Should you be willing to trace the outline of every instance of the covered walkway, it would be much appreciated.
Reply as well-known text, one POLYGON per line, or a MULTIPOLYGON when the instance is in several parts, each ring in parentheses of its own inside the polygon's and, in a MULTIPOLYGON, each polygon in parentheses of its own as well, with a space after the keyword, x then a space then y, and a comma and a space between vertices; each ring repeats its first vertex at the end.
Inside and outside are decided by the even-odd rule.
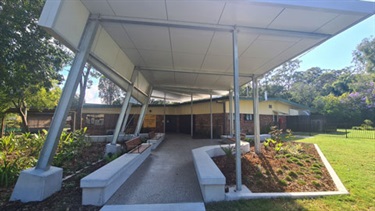
POLYGON ((168 134, 165 141, 153 152, 137 170, 118 190, 107 203, 107 205, 152 204, 181 203, 192 202, 203 202, 203 200, 194 167, 191 150, 203 146, 219 144, 219 140, 201 139, 192 139, 189 135, 181 134, 168 134))

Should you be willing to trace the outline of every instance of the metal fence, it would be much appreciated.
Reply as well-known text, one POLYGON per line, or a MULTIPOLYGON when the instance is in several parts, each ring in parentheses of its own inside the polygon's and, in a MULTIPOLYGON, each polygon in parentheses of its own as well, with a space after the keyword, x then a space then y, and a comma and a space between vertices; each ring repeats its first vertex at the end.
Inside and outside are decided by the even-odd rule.
POLYGON ((323 116, 287 116, 287 128, 295 132, 299 132, 306 133, 306 135, 325 134, 345 137, 346 138, 358 138, 371 139, 375 139, 375 128, 371 127, 361 127, 360 123, 348 122, 339 122, 333 119, 329 119, 323 116))

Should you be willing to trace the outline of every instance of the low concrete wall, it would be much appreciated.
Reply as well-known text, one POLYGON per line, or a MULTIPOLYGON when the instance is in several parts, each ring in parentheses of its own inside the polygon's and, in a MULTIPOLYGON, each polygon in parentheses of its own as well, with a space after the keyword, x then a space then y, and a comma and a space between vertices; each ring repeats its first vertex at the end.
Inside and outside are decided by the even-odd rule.
MULTIPOLYGON (((271 138, 271 135, 269 134, 260 134, 260 141, 262 142, 269 138, 271 138)), ((233 138, 232 137, 231 135, 221 135, 221 139, 233 138)), ((246 135, 246 138, 249 138, 254 139, 254 135, 246 135)))
MULTIPOLYGON (((86 136, 86 140, 92 142, 104 142, 108 143, 112 141, 113 137, 113 135, 92 135, 90 136, 86 136)), ((121 142, 129 140, 134 137, 136 137, 132 134, 119 134, 119 136, 117 142, 121 142)))
POLYGON ((163 142, 165 138, 165 134, 163 133, 156 133, 154 138, 147 140, 147 143, 152 144, 152 150, 154 150, 159 146, 161 142, 163 142))
POLYGON ((81 179, 80 185, 82 189, 82 205, 90 205, 101 206, 107 202, 107 201, 117 190, 145 160, 149 156, 151 152, 151 147, 148 147, 145 151, 139 154, 137 153, 125 154, 104 166, 87 176, 81 179))
MULTIPOLYGON (((205 202, 220 201, 225 200, 225 189, 226 179, 222 173, 216 165, 211 158, 212 157, 220 156, 225 154, 220 145, 216 145, 214 146, 208 146, 195 149, 192 150, 194 164, 200 186, 203 197, 205 202)), ((241 152, 245 153, 250 151, 250 147, 249 143, 245 142, 241 142, 241 152)), ((235 146, 235 144, 231 144, 230 146, 235 146)), ((228 145, 221 145, 225 147, 228 145)))

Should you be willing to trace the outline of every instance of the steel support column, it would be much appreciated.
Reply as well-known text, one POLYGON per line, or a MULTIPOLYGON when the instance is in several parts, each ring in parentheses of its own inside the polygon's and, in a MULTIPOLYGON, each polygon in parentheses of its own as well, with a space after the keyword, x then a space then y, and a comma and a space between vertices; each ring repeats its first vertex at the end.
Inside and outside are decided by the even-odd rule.
POLYGON ((193 137, 193 125, 194 127, 193 122, 193 94, 191 94, 191 137, 193 137))
POLYGON ((36 166, 36 169, 45 170, 49 169, 57 148, 60 137, 67 117, 68 111, 71 105, 73 97, 76 91, 78 84, 81 79, 83 70, 92 45, 92 43, 95 37, 98 26, 98 21, 94 20, 88 22, 81 38, 79 46, 69 73, 66 82, 64 86, 63 91, 53 117, 47 137, 40 154, 39 159, 36 166))
POLYGON ((232 136, 233 136, 234 127, 232 126, 234 126, 233 121, 233 90, 230 90, 229 93, 229 122, 230 120, 229 128, 230 132, 229 130, 229 135, 232 136))
POLYGON ((164 91, 164 109, 163 124, 163 132, 165 135, 166 131, 166 94, 164 91))
POLYGON ((132 84, 131 85, 130 84, 128 89, 124 100, 123 105, 120 112, 117 122, 113 136, 113 138, 111 144, 114 145, 116 144, 120 131, 122 124, 124 120, 125 115, 128 108, 129 103, 131 98, 134 86, 134 83, 138 75, 138 71, 135 69, 134 69, 132 74, 131 81, 132 84))
POLYGON ((239 72, 238 51, 237 30, 235 29, 232 34, 233 42, 233 69, 234 75, 233 73, 234 83, 234 94, 235 116, 235 132, 236 148, 235 146, 236 154, 236 190, 241 192, 242 188, 242 180, 241 175, 242 177, 241 168, 241 159, 240 138, 240 120, 239 91, 239 72))
POLYGON ((138 136, 140 133, 144 119, 146 113, 150 100, 152 92, 153 89, 151 87, 150 90, 148 94, 148 98, 146 102, 143 105, 141 109, 141 110, 138 121, 137 126, 135 131, 135 135, 138 136))
POLYGON ((210 138, 213 139, 213 120, 212 105, 212 94, 210 94, 210 138))
POLYGON ((253 105, 254 123, 254 134, 255 152, 257 153, 261 153, 260 146, 260 126, 259 107, 259 93, 258 84, 258 80, 254 75, 252 85, 253 83, 253 105))

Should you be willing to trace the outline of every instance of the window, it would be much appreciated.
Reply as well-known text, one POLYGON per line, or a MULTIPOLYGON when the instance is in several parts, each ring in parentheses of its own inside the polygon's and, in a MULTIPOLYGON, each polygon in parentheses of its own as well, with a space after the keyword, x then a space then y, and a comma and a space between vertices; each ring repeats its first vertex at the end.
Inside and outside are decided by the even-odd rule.
POLYGON ((245 114, 244 116, 244 120, 247 121, 253 121, 253 114, 245 114))
POLYGON ((89 125, 103 125, 104 123, 104 115, 102 114, 88 114, 86 117, 86 124, 89 125))

